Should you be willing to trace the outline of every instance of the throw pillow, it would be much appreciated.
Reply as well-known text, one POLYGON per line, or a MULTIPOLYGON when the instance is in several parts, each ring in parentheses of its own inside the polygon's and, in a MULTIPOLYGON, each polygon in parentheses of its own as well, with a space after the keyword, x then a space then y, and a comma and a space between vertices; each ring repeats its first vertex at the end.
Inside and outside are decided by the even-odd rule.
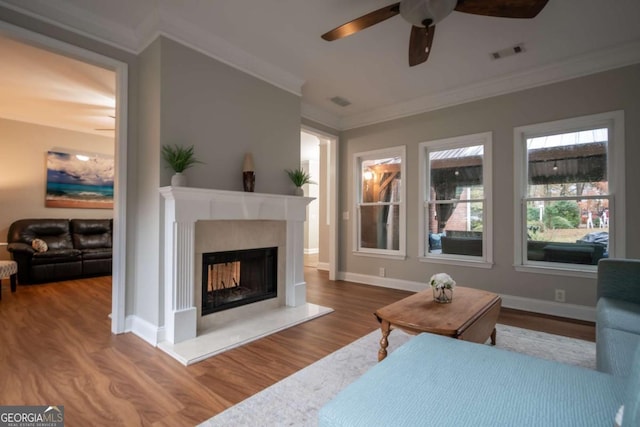
POLYGON ((430 233, 429 236, 429 246, 431 250, 435 250, 442 249, 441 242, 441 240, 442 234, 438 233, 430 233))
POLYGON ((621 427, 623 422, 623 418, 624 406, 623 404, 619 409, 615 417, 615 422, 614 426, 617 427, 621 427))
POLYGON ((32 248, 38 252, 45 252, 48 250, 48 246, 46 242, 44 240, 38 239, 34 239, 32 242, 32 248))

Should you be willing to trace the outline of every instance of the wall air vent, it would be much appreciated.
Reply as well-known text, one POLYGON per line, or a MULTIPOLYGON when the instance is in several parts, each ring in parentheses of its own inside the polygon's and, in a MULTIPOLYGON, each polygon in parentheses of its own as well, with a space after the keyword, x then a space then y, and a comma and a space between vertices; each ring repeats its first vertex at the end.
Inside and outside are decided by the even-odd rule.
POLYGON ((524 52, 524 46, 521 44, 517 44, 517 45, 491 53, 490 55, 492 59, 501 59, 510 56, 518 54, 524 52))
POLYGON ((339 96, 334 96, 336 97, 330 98, 330 100, 331 102, 342 107, 347 107, 345 106, 351 105, 351 102, 348 100, 339 96))

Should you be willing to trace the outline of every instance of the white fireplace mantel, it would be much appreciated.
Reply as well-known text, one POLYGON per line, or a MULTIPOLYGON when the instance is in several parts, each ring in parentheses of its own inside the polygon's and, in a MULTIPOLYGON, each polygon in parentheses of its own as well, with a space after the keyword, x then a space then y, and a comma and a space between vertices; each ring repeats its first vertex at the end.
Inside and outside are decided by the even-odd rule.
POLYGON ((306 218, 306 206, 314 199, 307 197, 205 189, 185 187, 161 187, 160 192, 164 199, 164 247, 165 339, 173 344, 197 337, 197 312, 194 295, 195 249, 195 222, 202 220, 277 220, 286 222, 285 287, 285 302, 287 306, 298 306, 306 303, 306 285, 303 272, 304 240, 304 222, 306 218))

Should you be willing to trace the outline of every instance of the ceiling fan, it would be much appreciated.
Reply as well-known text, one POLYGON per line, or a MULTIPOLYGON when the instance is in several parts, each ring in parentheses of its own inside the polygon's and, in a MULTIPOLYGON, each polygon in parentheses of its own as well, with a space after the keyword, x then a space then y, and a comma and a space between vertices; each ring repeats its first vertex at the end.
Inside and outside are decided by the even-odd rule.
POLYGON ((424 62, 428 59, 435 31, 435 25, 455 10, 459 12, 496 17, 529 19, 535 17, 545 6, 548 0, 401 0, 401 1, 371 12, 342 25, 322 35, 323 40, 332 41, 348 36, 399 14, 412 25, 409 46, 409 65, 414 66, 424 62))

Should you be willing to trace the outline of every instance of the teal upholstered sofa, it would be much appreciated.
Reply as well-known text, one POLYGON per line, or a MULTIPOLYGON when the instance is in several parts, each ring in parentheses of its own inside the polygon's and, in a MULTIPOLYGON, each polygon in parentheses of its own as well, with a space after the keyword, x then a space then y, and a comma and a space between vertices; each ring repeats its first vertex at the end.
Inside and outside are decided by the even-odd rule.
POLYGON ((597 370, 621 376, 628 376, 631 369, 631 362, 635 349, 640 343, 640 260, 604 259, 598 263, 598 284, 597 291, 598 299, 596 311, 596 352, 597 370))
POLYGON ((427 334, 417 335, 341 392, 319 411, 319 427, 354 426, 532 426, 574 426, 578 427, 613 426, 616 413, 624 405, 623 426, 640 426, 640 347, 638 343, 640 322, 640 261, 616 260, 601 260, 599 266, 597 320, 597 371, 545 360, 488 346, 427 334))

